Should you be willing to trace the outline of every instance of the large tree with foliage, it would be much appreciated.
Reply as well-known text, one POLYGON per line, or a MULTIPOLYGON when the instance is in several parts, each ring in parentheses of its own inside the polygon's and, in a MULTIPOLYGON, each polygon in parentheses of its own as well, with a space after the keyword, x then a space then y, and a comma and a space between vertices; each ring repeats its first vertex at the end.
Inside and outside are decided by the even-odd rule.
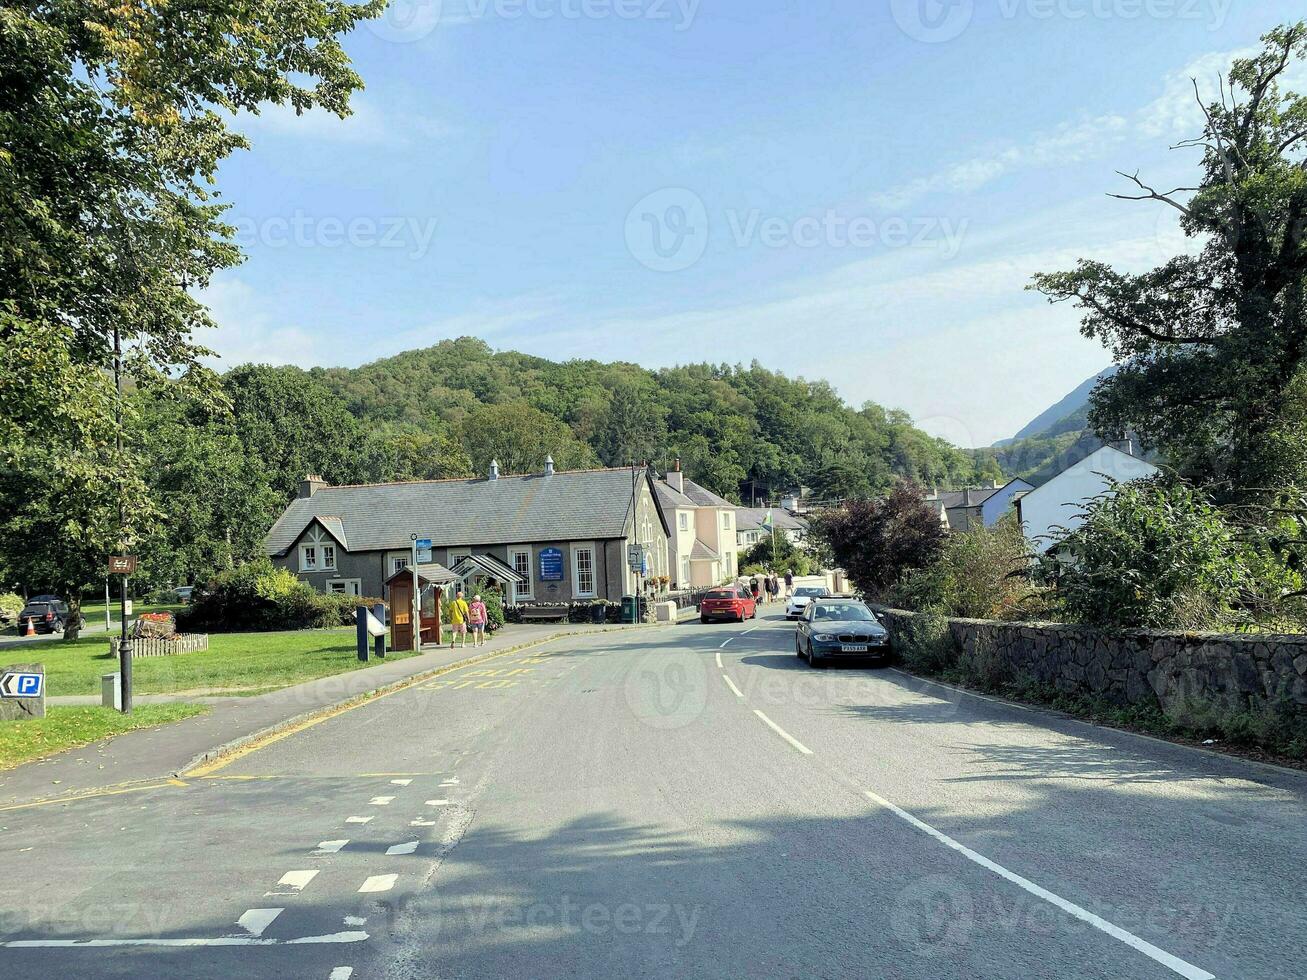
POLYGON ((381 9, 381 0, 359 5, 330 0, 218 0, 201 6, 111 4, 85 0, 54 0, 0 8, 0 388, 0 549, 11 574, 30 584, 66 588, 75 600, 76 584, 98 577, 106 553, 139 540, 153 512, 133 447, 114 423, 115 399, 108 374, 114 330, 131 353, 125 368, 138 378, 163 370, 187 382, 201 374, 196 330, 210 322, 193 292, 240 258, 213 184, 219 163, 246 141, 227 126, 230 117, 273 103, 347 114, 349 94, 361 85, 341 49, 338 36, 381 9))
POLYGON ((1179 212, 1185 233, 1203 242, 1198 254, 1177 256, 1147 273, 1127 274, 1098 261, 1082 260, 1073 271, 1038 275, 1033 284, 1055 301, 1072 301, 1085 311, 1081 332, 1106 344, 1122 364, 1118 374, 1101 382, 1093 395, 1090 423, 1105 437, 1130 429, 1197 478, 1223 483, 1234 494, 1307 480, 1307 455, 1292 434, 1302 423, 1307 329, 1307 97, 1281 89, 1280 82, 1292 63, 1307 58, 1307 22, 1267 33, 1261 53, 1235 61, 1217 101, 1201 105, 1205 120, 1201 134, 1183 144, 1203 151, 1198 185, 1161 192, 1133 175, 1136 192, 1116 196, 1156 202, 1179 212))
POLYGON ((936 512, 926 505, 922 487, 909 481, 900 481, 884 499, 851 499, 835 509, 817 515, 811 522, 812 532, 830 552, 838 566, 847 571, 853 584, 870 597, 880 597, 907 573, 927 566, 936 558, 943 544, 945 531, 936 512))

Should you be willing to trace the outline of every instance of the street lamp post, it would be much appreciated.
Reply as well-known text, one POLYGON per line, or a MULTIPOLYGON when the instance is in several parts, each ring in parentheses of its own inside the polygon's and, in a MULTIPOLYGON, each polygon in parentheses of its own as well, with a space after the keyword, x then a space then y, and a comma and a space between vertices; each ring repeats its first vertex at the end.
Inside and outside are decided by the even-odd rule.
MULTIPOLYGON (((120 711, 125 714, 130 714, 132 709, 131 661, 132 653, 127 621, 128 571, 123 571, 120 616, 121 633, 119 650, 120 670, 120 711)), ((113 332, 113 370, 116 395, 115 406, 115 443, 119 472, 123 466, 122 406, 123 399, 122 384, 122 354, 119 325, 115 320, 113 332)), ((119 482, 119 508, 120 536, 123 552, 127 550, 125 491, 120 475, 119 482)))

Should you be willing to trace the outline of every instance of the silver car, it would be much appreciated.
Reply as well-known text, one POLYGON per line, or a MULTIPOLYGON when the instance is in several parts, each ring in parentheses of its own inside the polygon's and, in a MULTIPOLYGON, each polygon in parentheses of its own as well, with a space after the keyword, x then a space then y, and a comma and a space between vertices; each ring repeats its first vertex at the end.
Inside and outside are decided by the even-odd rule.
POLYGON ((786 604, 785 614, 787 619, 798 619, 813 599, 828 597, 831 592, 824 586, 803 586, 796 589, 786 604))

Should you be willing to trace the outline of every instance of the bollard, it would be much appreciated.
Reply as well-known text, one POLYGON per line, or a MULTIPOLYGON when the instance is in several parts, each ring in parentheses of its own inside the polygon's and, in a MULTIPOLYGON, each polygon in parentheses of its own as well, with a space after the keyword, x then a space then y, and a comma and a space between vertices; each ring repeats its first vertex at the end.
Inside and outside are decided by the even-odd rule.
MULTIPOLYGON (((384 659, 386 655, 385 645, 386 637, 385 633, 380 633, 374 639, 374 653, 379 658, 384 659)), ((386 608, 384 603, 378 603, 373 606, 372 611, 374 617, 383 627, 387 626, 386 608)))
POLYGON ((356 607, 356 632, 357 654, 359 662, 367 662, 369 658, 368 651, 370 637, 368 627, 368 610, 366 606, 360 605, 356 607))
POLYGON ((120 676, 118 672, 102 674, 101 684, 102 707, 109 708, 121 712, 121 699, 120 676))

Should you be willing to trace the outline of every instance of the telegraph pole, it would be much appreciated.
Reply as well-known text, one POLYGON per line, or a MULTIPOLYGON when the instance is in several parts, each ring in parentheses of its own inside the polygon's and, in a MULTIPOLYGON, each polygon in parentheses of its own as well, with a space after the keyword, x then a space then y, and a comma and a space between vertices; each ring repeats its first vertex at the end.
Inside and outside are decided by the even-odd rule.
MULTIPOLYGON (((119 510, 121 551, 127 551, 127 539, 125 488, 122 475, 123 430, 122 411, 123 398, 122 383, 122 355, 119 325, 115 319, 113 331, 113 371, 116 395, 115 406, 115 443, 119 475, 119 510)), ((120 617, 121 636, 119 649, 120 671, 120 711, 125 714, 130 714, 132 710, 131 660, 132 654, 130 637, 128 632, 127 613, 129 571, 124 571, 122 575, 120 617)))

